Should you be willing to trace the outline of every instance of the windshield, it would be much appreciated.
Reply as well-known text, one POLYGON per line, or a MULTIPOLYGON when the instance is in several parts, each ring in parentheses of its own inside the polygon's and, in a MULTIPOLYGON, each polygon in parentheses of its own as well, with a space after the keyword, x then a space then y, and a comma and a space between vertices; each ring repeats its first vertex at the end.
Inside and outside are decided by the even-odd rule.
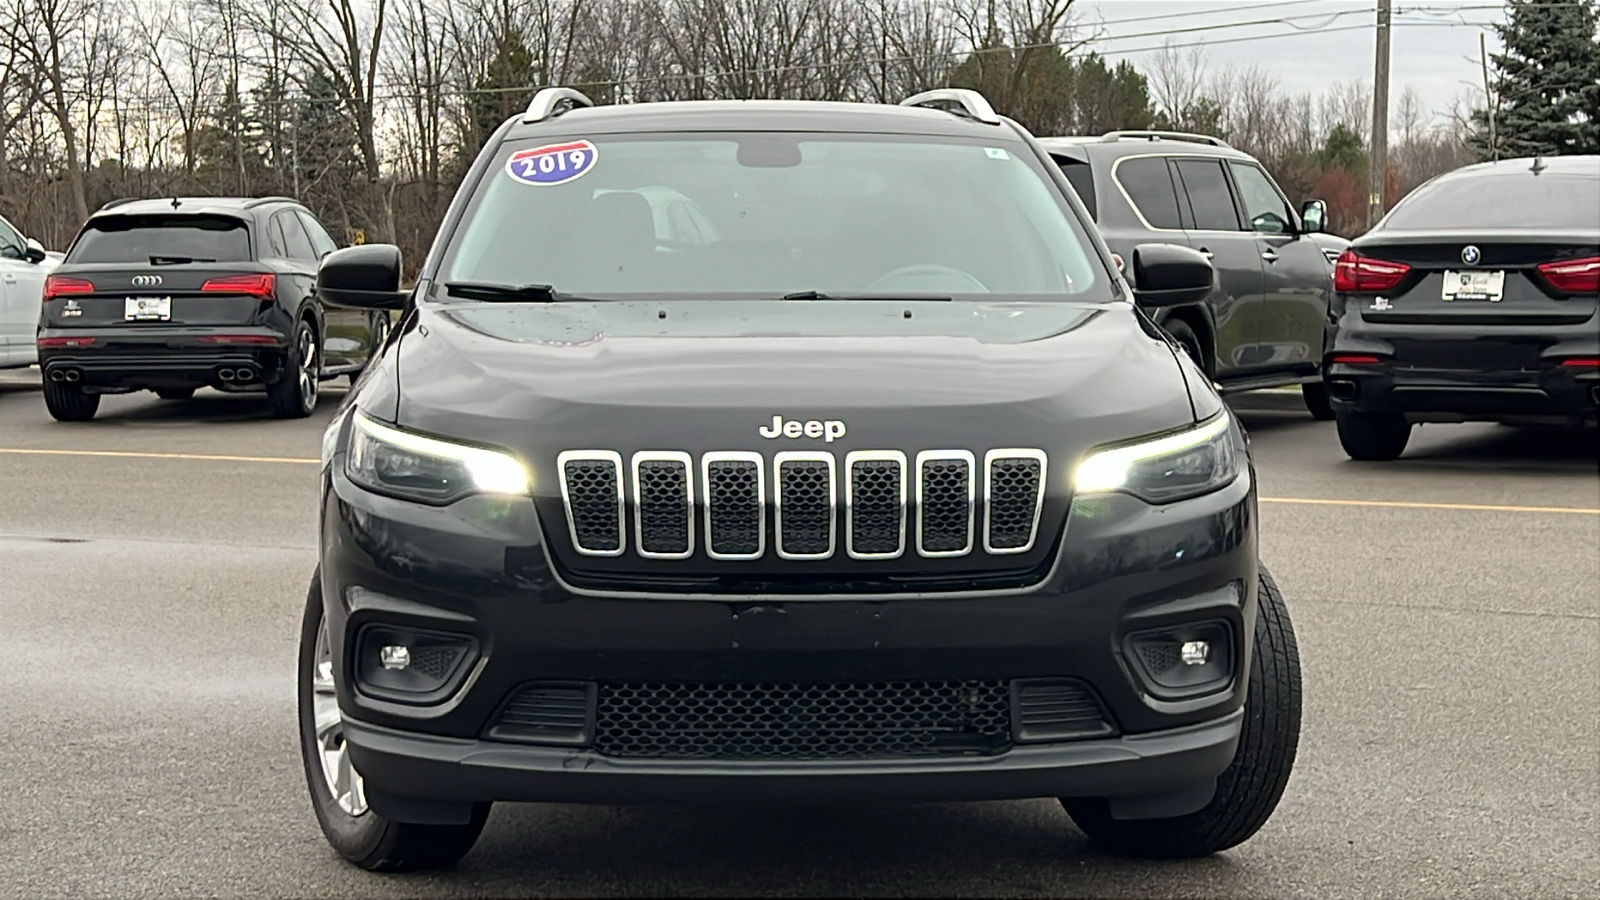
POLYGON ((1463 229, 1531 228, 1592 229, 1597 226, 1597 212, 1600 208, 1600 178, 1548 173, 1537 175, 1519 173, 1444 179, 1417 190, 1398 204, 1388 217, 1384 227, 1395 229, 1463 229))
POLYGON ((442 265, 440 281, 552 286, 566 294, 603 297, 775 297, 806 292, 838 297, 987 297, 991 298, 1113 300, 1110 280, 1058 190, 1023 145, 998 146, 914 136, 758 133, 619 136, 509 145, 485 176, 442 265))
POLYGON ((251 258, 247 231, 243 222, 232 217, 201 215, 126 216, 111 215, 90 220, 68 254, 67 261, 73 263, 127 263, 150 264, 153 258, 225 262, 247 261, 251 258))

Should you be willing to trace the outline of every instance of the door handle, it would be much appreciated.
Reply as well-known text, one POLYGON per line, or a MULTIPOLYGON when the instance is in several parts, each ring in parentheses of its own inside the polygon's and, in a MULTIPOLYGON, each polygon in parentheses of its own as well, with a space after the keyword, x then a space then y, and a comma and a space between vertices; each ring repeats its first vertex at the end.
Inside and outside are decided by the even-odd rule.
POLYGON ((1199 252, 1208 259, 1212 259, 1214 257, 1214 253, 1206 247, 1199 248, 1199 252))
POLYGON ((17 284, 17 279, 15 275, 7 272, 3 277, 3 282, 7 284, 17 284))
POLYGON ((1273 249, 1268 249, 1261 254, 1262 259, 1268 262, 1275 262, 1279 259, 1279 255, 1273 249))

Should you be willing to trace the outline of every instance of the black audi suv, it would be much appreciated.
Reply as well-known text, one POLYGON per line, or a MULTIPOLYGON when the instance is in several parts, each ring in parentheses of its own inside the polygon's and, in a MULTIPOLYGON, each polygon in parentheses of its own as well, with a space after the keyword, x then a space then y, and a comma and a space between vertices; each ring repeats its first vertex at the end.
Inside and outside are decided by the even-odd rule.
POLYGON ((1402 455, 1416 423, 1493 421, 1511 424, 1593 426, 1600 408, 1600 156, 1510 159, 1470 166, 1439 176, 1412 192, 1338 259, 1325 376, 1343 448, 1355 460, 1390 460, 1402 455))
POLYGON ((682 102, 596 108, 571 89, 548 89, 494 134, 464 180, 412 291, 400 291, 400 251, 377 245, 340 250, 322 263, 318 289, 330 302, 405 309, 400 324, 324 435, 320 559, 302 622, 299 731, 314 811, 332 847, 363 868, 400 869, 451 864, 473 846, 493 801, 585 802, 1056 798, 1091 837, 1121 852, 1159 856, 1208 854, 1249 838, 1271 814, 1290 775, 1300 718, 1298 657, 1285 603, 1257 558, 1257 489, 1245 435, 1208 380, 1143 311, 1205 296, 1215 273, 1197 250, 1161 243, 1131 249, 1132 292, 1058 168, 1027 133, 971 91, 931 91, 897 106, 808 102, 682 102))
POLYGON ((1190 246, 1211 260, 1219 276, 1212 293, 1197 303, 1169 305, 1153 312, 1153 318, 1197 360, 1202 370, 1227 392, 1298 384, 1309 412, 1319 420, 1333 419, 1321 377, 1325 330, 1331 296, 1332 261, 1350 242, 1324 231, 1327 209, 1321 200, 1308 200, 1298 212, 1259 161, 1216 137, 1163 131, 1119 131, 1096 137, 1056 137, 1039 139, 1077 191, 1114 254, 1126 258, 1138 244, 1160 241, 1190 246))
POLYGON ((60 265, 45 280, 37 343, 47 409, 59 421, 82 421, 94 417, 102 395, 151 389, 164 399, 187 399, 200 387, 263 394, 275 417, 305 417, 315 408, 321 380, 358 373, 388 332, 388 311, 338 308, 322 304, 314 289, 318 262, 337 245, 309 211, 289 198, 204 198, 115 201, 97 211, 83 226, 60 265))

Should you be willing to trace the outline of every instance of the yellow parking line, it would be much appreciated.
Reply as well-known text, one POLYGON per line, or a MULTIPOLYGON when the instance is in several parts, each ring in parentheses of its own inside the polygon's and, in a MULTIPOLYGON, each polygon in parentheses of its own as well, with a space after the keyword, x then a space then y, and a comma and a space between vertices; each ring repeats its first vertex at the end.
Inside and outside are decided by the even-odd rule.
POLYGON ((19 448, 0 448, 0 453, 31 455, 53 455, 99 457, 215 461, 291 464, 320 464, 320 460, 315 458, 246 456, 201 454, 119 451, 107 451, 19 448))
POLYGON ((1600 508, 1555 507, 1418 502, 1309 498, 1262 497, 1259 501, 1266 503, 1414 509, 1566 514, 1600 515, 1600 508))

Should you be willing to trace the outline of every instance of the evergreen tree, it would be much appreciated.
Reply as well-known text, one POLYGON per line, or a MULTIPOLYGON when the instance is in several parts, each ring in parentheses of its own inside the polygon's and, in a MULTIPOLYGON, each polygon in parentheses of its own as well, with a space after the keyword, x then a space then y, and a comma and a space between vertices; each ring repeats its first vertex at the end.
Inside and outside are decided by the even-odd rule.
POLYGON ((1491 56, 1496 76, 1492 86, 1496 99, 1494 147, 1489 146, 1488 111, 1477 110, 1472 144, 1483 158, 1600 153, 1600 39, 1596 39, 1600 0, 1507 0, 1507 22, 1496 27, 1505 51, 1491 56))
POLYGON ((1316 152, 1315 161, 1321 169, 1339 169, 1365 178, 1368 162, 1367 153, 1362 138, 1353 128, 1341 122, 1335 125, 1330 131, 1321 149, 1316 152))

